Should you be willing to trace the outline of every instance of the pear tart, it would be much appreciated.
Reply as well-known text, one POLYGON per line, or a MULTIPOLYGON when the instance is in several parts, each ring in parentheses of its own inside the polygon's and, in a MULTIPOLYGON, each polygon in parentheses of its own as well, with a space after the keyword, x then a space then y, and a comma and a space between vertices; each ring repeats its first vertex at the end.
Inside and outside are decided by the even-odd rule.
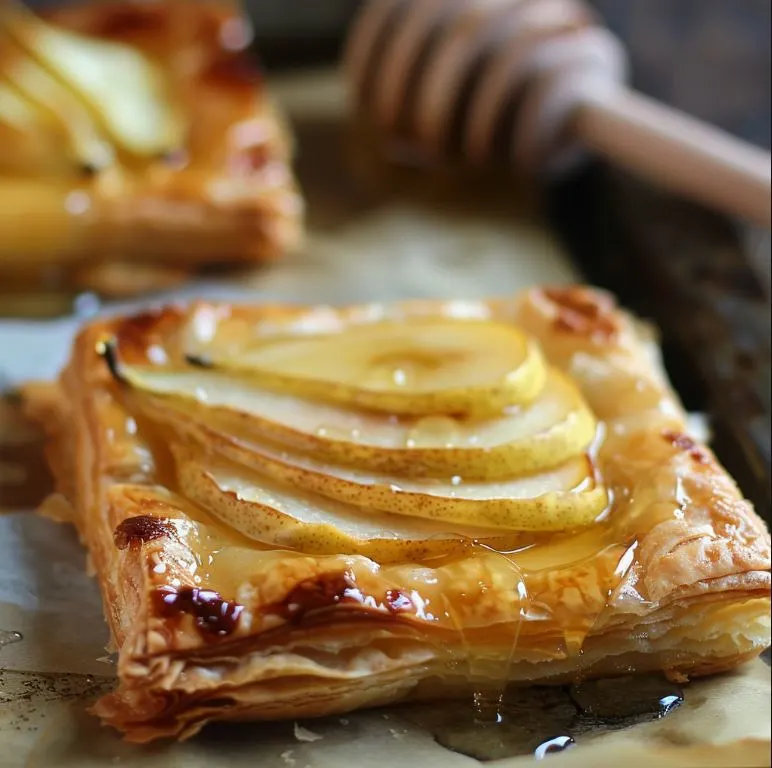
POLYGON ((41 19, 16 2, 0 3, 0 270, 29 285, 50 278, 52 268, 60 267, 66 281, 113 296, 169 286, 208 264, 253 262, 277 257, 298 241, 302 205, 290 171, 291 141, 245 48, 249 42, 248 28, 227 2, 172 0, 150 3, 113 0, 63 7, 41 19))
POLYGON ((653 334, 598 291, 569 288, 529 291, 512 299, 486 302, 418 302, 339 309, 199 304, 92 323, 81 332, 59 383, 26 388, 27 410, 50 434, 48 457, 59 487, 43 511, 76 524, 90 553, 119 657, 117 690, 97 702, 94 712, 134 741, 191 736, 208 721, 310 717, 405 700, 472 695, 499 697, 507 683, 554 682, 656 669, 679 681, 732 668, 760 653, 770 641, 770 539, 764 525, 710 451, 688 432, 685 414, 664 376, 653 334))

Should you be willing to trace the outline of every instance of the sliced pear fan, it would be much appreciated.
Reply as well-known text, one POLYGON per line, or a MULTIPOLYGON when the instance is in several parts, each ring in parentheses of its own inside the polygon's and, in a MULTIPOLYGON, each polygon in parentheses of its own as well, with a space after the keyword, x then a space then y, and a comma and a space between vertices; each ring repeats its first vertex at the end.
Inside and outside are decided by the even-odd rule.
MULTIPOLYGON (((439 525, 500 532, 555 531, 590 525, 609 502, 586 450, 594 435, 596 423, 575 387, 560 374, 546 367, 537 350, 529 359, 529 340, 516 329, 496 323, 421 318, 409 323, 380 322, 348 328, 342 333, 243 341, 215 371, 122 365, 115 342, 103 344, 103 353, 116 379, 129 386, 132 400, 149 418, 165 425, 208 467, 212 461, 226 462, 290 490, 281 503, 291 509, 292 492, 318 497, 321 513, 331 501, 359 511, 361 518, 386 515, 430 521, 439 525), (401 407, 416 410, 421 417, 363 411, 363 400, 372 410, 392 406, 393 385, 360 387, 372 370, 403 370, 413 366, 398 387, 401 407), (479 413, 514 381, 506 398, 523 397, 522 382, 540 380, 524 403, 499 408, 497 418, 480 418, 479 413), (453 418, 436 412, 454 398, 476 417, 453 418), (339 404, 323 403, 323 391, 334 391, 339 404), (291 393, 272 392, 279 382, 291 393)), ((309 525, 309 501, 304 512, 290 512, 265 502, 265 482, 248 499, 298 522, 309 525)), ((234 493, 230 502, 244 501, 241 490, 212 481, 234 493)))
POLYGON ((392 418, 381 414, 317 402, 260 389, 243 380, 211 372, 172 371, 120 365, 120 376, 138 391, 157 396, 158 403, 190 418, 216 426, 223 432, 257 440, 268 439, 314 455, 328 462, 355 465, 372 471, 424 477, 448 477, 463 473, 467 479, 496 479, 556 466, 586 449, 594 438, 596 425, 575 387, 558 372, 550 370, 543 392, 528 405, 511 409, 497 419, 471 420, 441 416, 392 418))
POLYGON ((527 402, 536 396, 544 384, 545 368, 538 346, 513 326, 491 322, 438 318, 421 318, 409 323, 382 322, 353 326, 341 333, 265 340, 234 351, 227 357, 208 357, 198 362, 231 373, 249 377, 264 387, 303 396, 396 414, 471 414, 477 416, 498 414, 507 406, 527 402))
POLYGON ((180 146, 185 137, 186 126, 180 111, 172 101, 166 76, 158 66, 133 47, 94 39, 72 33, 45 23, 16 2, 0 7, 0 26, 43 67, 87 106, 113 141, 128 152, 141 156, 158 155, 180 146))
POLYGON ((451 533, 441 524, 371 511, 365 515, 357 508, 290 487, 236 465, 207 461, 205 467, 189 448, 177 445, 174 449, 179 483, 187 497, 245 536, 263 543, 295 549, 309 554, 332 555, 344 552, 372 557, 382 564, 464 553, 476 542, 502 550, 514 549, 526 543, 521 535, 491 537, 491 531, 456 526, 451 533))
POLYGON ((439 521, 450 524, 511 531, 551 531, 587 525, 607 506, 608 497, 604 488, 596 484, 592 464, 584 455, 567 462, 559 468, 502 482, 413 481, 397 477, 371 474, 317 461, 312 458, 241 440, 178 416, 175 420, 170 411, 156 410, 154 415, 200 446, 200 450, 215 454, 283 483, 358 507, 365 513, 372 510, 439 521))
MULTIPOLYGON (((15 119, 16 126, 22 119, 30 131, 35 126, 46 129, 46 142, 52 142, 51 154, 61 146, 68 161, 80 171, 84 167, 96 170, 102 169, 113 161, 113 152, 87 111, 76 96, 25 52, 14 40, 4 33, 3 22, 9 12, 0 8, 0 80, 11 95, 3 97, 6 102, 0 110, 7 118, 15 119)), ((11 148, 3 145, 2 150, 7 153, 11 148)), ((33 142, 33 137, 28 134, 28 140, 33 142)))

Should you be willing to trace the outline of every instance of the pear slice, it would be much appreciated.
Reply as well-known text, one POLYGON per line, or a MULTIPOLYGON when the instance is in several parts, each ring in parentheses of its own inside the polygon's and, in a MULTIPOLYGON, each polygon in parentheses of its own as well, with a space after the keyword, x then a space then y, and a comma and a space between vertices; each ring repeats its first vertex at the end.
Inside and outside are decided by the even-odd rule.
POLYGON ((0 169, 12 173, 25 173, 31 175, 66 173, 67 170, 72 170, 72 165, 65 160, 65 139, 35 107, 15 90, 0 79, 0 169))
POLYGON ((289 446, 329 462, 354 465, 370 471, 420 477, 448 477, 458 474, 461 466, 467 479, 493 479, 534 472, 559 465, 588 448, 596 433, 596 421, 572 383, 554 369, 549 371, 544 391, 527 405, 510 409, 495 419, 473 420, 441 416, 395 418, 372 412, 316 402, 254 387, 249 381, 211 372, 173 371, 148 367, 120 366, 120 376, 138 391, 161 398, 165 407, 175 409, 192 419, 206 421, 225 432, 258 440, 262 438, 289 446))
POLYGON ((0 7, 0 26, 33 58, 86 105, 115 144, 132 154, 140 156, 156 156, 177 148, 185 141, 186 126, 182 114, 171 98, 170 86, 163 71, 140 51, 130 46, 95 39, 70 32, 48 24, 16 2, 0 7))
POLYGON ((145 401, 140 407, 152 419, 162 422, 199 446, 199 451, 220 456, 283 483, 361 508, 364 514, 371 510, 444 522, 448 524, 504 531, 555 531, 591 524, 608 504, 608 497, 604 487, 596 482, 594 468, 586 454, 578 457, 553 470, 499 482, 466 482, 462 480, 463 466, 457 467, 458 475, 446 481, 414 480, 362 472, 355 469, 323 463, 305 455, 293 454, 271 445, 248 442, 195 422, 188 417, 145 401))
POLYGON ((450 533, 443 524, 374 512, 363 513, 357 508, 289 486, 235 465, 208 460, 204 466, 199 455, 182 445, 173 445, 179 485, 186 497, 246 537, 266 544, 294 549, 308 554, 335 555, 344 552, 369 557, 383 564, 420 560, 437 556, 460 555, 479 544, 503 551, 509 551, 528 544, 520 534, 491 538, 491 532, 461 526, 450 533))
POLYGON ((536 342, 511 325, 486 321, 445 318, 417 318, 409 323, 387 321, 349 326, 342 333, 309 335, 254 341, 222 357, 188 358, 199 364, 249 378, 263 387, 300 396, 393 414, 459 414, 485 416, 499 414, 505 407, 524 403, 533 399, 543 387, 546 373, 542 355, 536 342))
MULTIPOLYGON (((102 170, 113 162, 113 151, 102 135, 86 109, 74 95, 25 52, 3 29, 4 12, 0 7, 0 81, 10 96, 5 97, 6 103, 0 111, 18 124, 21 119, 26 123, 28 141, 42 144, 36 151, 40 153, 46 151, 51 155, 60 151, 71 172, 94 171, 102 170), (46 132, 33 139, 33 125, 46 132)), ((2 152, 10 152, 10 147, 3 145, 2 152)))

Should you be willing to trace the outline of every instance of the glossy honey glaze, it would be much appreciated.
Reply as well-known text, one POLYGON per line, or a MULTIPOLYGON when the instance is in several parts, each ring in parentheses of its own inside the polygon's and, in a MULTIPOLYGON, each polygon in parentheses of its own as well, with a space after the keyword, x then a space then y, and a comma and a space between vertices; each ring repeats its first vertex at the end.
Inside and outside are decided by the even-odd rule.
MULTIPOLYGON (((329 606, 362 606, 392 617, 388 595, 396 589, 401 596, 400 620, 451 632, 462 647, 472 641, 476 633, 484 632, 500 642, 510 636, 534 658, 580 654, 583 640, 635 564, 640 515, 637 501, 630 498, 629 477, 612 464, 610 476, 603 479, 612 501, 595 522, 580 529, 545 533, 531 531, 510 535, 506 550, 464 536, 462 553, 378 566, 351 553, 308 559, 308 578, 298 580, 328 596, 329 606), (490 615, 478 609, 484 604, 490 605, 490 615)), ((160 368, 174 367, 181 352, 200 352, 202 344, 216 350, 228 349, 224 336, 235 352, 264 335, 280 339, 302 334, 302 323, 254 328, 224 311, 205 307, 180 323, 181 317, 143 316, 120 328, 106 361, 116 379, 113 385, 128 418, 120 436, 120 424, 110 426, 114 444, 126 443, 127 432, 141 448, 153 481, 185 497, 168 444, 182 440, 175 423, 156 418, 143 407, 143 397, 119 378, 117 355, 124 361, 155 364, 160 368)), ((184 537, 187 551, 194 562, 185 567, 195 586, 205 586, 229 600, 237 599, 247 573, 254 582, 284 561, 304 558, 304 553, 276 549, 246 538, 196 505, 185 504, 184 537)), ((412 446, 423 442, 420 425, 430 423, 428 441, 444 443, 457 423, 451 417, 425 414, 409 434, 412 446)), ((598 473, 604 471, 604 453, 629 448, 620 434, 608 435, 602 423, 589 453, 598 473)), ((684 501, 677 483, 654 504, 646 505, 646 525, 651 525, 652 517, 676 516, 684 501)), ((636 461, 656 474, 657 464, 682 447, 670 432, 653 447, 653 456, 630 456, 627 467, 636 461)), ((202 394, 196 418, 206 419, 207 402, 202 394)), ((466 482, 460 470, 451 481, 462 488, 466 482)), ((326 330, 341 331, 334 314, 326 330)), ((641 397, 650 397, 643 382, 641 397)), ((335 428, 322 424, 319 433, 335 428)), ((323 607, 315 597, 314 610, 323 607)))

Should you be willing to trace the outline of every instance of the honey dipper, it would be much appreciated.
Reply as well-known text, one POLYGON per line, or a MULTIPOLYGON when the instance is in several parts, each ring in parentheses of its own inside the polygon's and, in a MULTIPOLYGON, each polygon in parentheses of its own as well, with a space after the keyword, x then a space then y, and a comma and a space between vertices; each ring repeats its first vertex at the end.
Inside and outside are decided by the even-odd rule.
POLYGON ((580 0, 364 0, 352 27, 345 50, 345 68, 356 104, 384 129, 435 153, 456 149, 473 162, 490 159, 503 143, 512 162, 524 172, 561 170, 579 157, 583 146, 644 177, 698 201, 770 227, 770 154, 625 87, 627 60, 621 43, 580 0))

